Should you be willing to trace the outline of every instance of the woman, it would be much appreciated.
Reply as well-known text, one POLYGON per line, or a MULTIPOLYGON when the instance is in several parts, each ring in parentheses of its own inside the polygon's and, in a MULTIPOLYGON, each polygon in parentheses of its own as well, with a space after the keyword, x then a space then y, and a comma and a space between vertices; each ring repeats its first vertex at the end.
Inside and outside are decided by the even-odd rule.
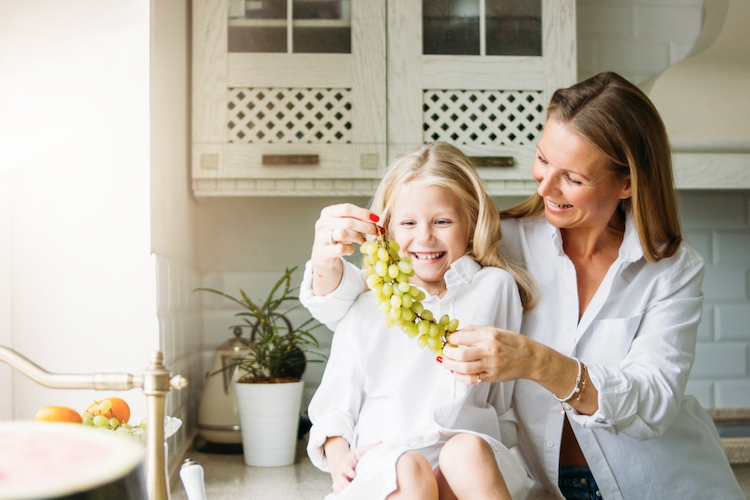
MULTIPOLYGON (((548 117, 532 169, 539 184, 536 195, 502 214, 503 244, 509 258, 523 264, 538 283, 537 307, 525 314, 520 336, 497 328, 467 327, 451 336, 451 343, 463 348, 445 346, 443 365, 465 382, 516 380, 513 404, 518 422, 520 449, 528 469, 542 490, 570 499, 744 498, 728 463, 712 420, 693 397, 683 395, 693 360, 702 306, 703 261, 696 251, 682 241, 676 207, 669 146, 665 128, 650 100, 637 88, 614 73, 603 73, 554 94, 548 109, 548 117)), ((376 232, 369 212, 348 205, 326 208, 317 224, 311 264, 312 289, 305 300, 321 321, 336 322, 363 286, 355 271, 343 269, 339 256, 348 253, 363 234, 376 232)))

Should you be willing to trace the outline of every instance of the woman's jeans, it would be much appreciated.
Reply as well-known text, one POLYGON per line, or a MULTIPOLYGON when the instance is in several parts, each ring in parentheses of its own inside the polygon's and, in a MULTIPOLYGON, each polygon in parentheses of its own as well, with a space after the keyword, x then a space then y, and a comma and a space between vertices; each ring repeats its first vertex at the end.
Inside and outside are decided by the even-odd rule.
POLYGON ((601 500, 602 498, 595 480, 588 467, 564 466, 560 466, 558 485, 564 497, 568 500, 601 500))

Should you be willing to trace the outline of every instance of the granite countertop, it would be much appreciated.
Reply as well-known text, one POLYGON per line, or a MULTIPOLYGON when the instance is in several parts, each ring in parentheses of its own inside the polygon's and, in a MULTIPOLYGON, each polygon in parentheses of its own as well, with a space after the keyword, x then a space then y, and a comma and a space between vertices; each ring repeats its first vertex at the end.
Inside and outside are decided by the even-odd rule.
MULTIPOLYGON (((235 498, 251 500, 319 500, 332 491, 330 475, 321 471, 314 467, 307 456, 305 449, 306 439, 299 441, 295 464, 289 466, 277 467, 246 467, 242 454, 220 454, 199 452, 192 446, 180 460, 179 464, 189 457, 203 466, 205 479, 207 500, 219 500, 235 498)), ((171 476, 171 500, 187 500, 186 493, 176 471, 171 476)))
POLYGON ((731 464, 750 464, 750 409, 740 408, 742 409, 711 409, 707 410, 710 415, 716 424, 722 439, 726 454, 731 464))
MULTIPOLYGON (((283 467, 247 467, 241 454, 216 454, 199 452, 193 446, 187 450, 177 466, 189 457, 203 466, 205 479, 207 500, 220 500, 238 498, 249 500, 322 500, 331 490, 331 482, 329 474, 320 471, 311 464, 304 449, 305 439, 299 441, 295 464, 283 467)), ((750 463, 735 463, 732 467, 747 499, 750 499, 750 463)), ((188 500, 183 486, 178 476, 179 465, 172 474, 170 485, 172 500, 188 500)))

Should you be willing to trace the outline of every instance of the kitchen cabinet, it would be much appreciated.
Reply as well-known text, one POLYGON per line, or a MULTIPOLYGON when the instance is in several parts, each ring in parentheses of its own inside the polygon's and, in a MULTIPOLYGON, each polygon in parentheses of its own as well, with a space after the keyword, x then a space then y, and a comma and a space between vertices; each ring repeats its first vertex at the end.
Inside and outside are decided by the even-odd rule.
POLYGON ((193 91, 192 178, 194 193, 199 196, 330 195, 371 195, 384 168, 390 161, 418 144, 441 140, 457 145, 476 160, 492 194, 527 194, 535 189, 530 168, 551 91, 575 82, 575 4, 573 0, 257 0, 194 0, 193 5, 193 91))

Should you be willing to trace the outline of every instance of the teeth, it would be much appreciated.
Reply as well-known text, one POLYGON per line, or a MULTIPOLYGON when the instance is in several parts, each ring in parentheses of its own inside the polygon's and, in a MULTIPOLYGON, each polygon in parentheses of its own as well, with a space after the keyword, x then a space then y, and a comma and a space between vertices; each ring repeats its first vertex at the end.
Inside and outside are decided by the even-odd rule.
POLYGON ((565 205, 557 204, 549 200, 547 200, 548 204, 554 208, 560 209, 564 208, 568 208, 572 207, 572 205, 566 204, 565 205))
POLYGON ((432 260, 441 258, 444 254, 444 252, 439 252, 441 253, 412 253, 413 257, 418 260, 432 260))

